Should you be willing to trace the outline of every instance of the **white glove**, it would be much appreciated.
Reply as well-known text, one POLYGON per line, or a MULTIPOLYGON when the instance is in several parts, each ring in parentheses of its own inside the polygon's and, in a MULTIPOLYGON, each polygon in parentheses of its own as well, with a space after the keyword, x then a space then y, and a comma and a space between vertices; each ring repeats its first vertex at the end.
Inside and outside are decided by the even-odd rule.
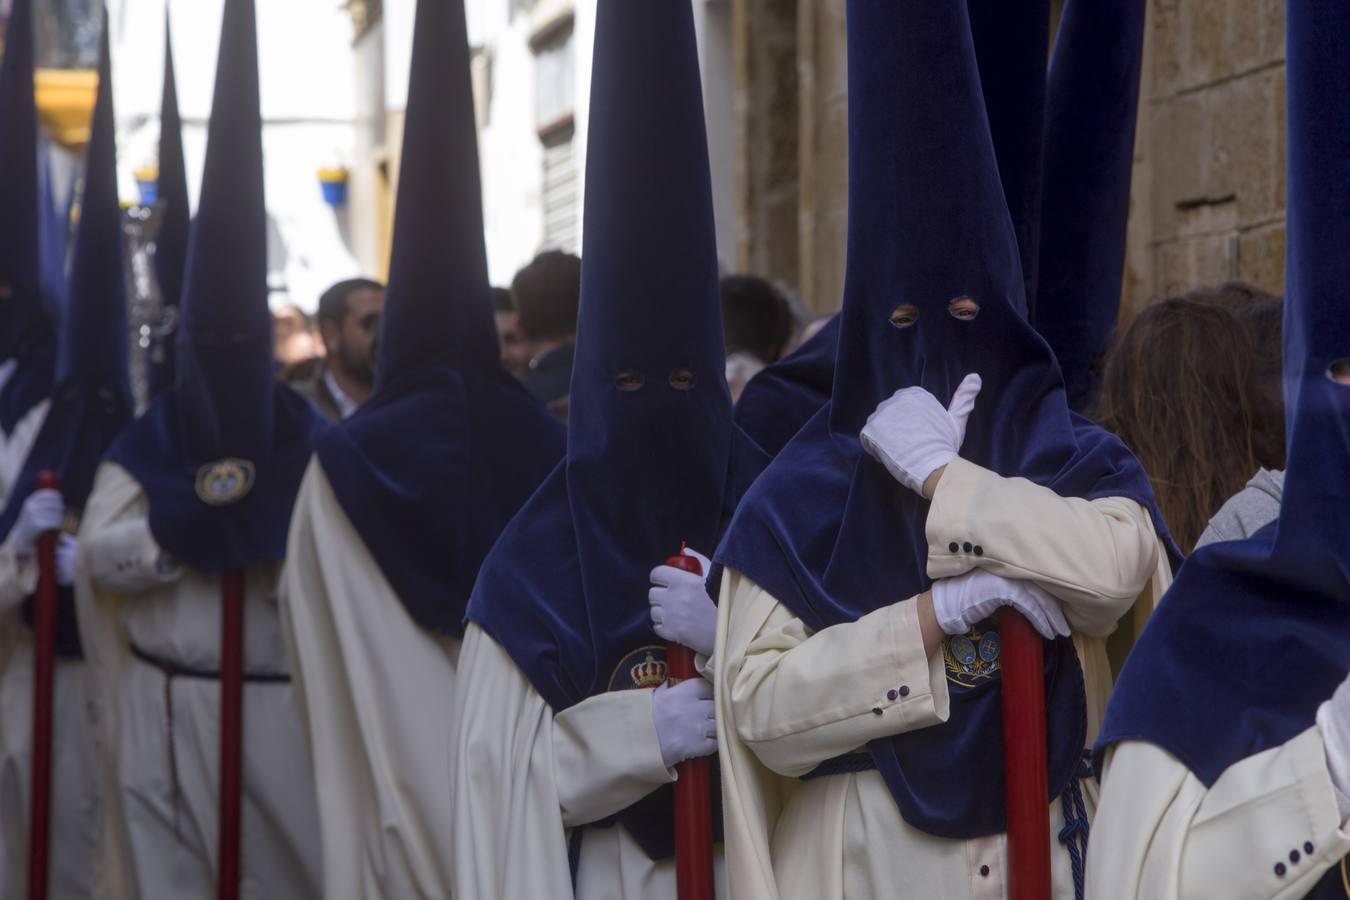
POLYGON ((953 396, 950 407, 946 408, 923 387, 903 388, 881 403, 869 418, 860 435, 862 446, 902 484, 921 495, 924 483, 933 472, 949 463, 957 456, 964 439, 967 422, 982 384, 980 375, 972 373, 965 377, 953 396))
POLYGON ((59 491, 52 489, 37 490, 26 499, 12 528, 10 538, 15 554, 19 556, 28 556, 34 553, 38 540, 44 533, 59 530, 62 526, 65 514, 64 501, 59 491))
POLYGON ((999 608, 1009 606, 1020 612, 1045 639, 1071 636, 1071 630, 1056 599, 1030 581, 1006 579, 978 568, 964 575, 936 580, 932 589, 933 607, 940 628, 948 635, 965 634, 976 624, 990 617, 999 608))
POLYGON ((62 533, 58 538, 55 550, 55 564, 57 584, 66 588, 75 582, 76 560, 79 544, 78 539, 71 535, 62 533))
POLYGON ((702 566, 702 576, 667 565, 659 566, 650 573, 652 587, 649 591, 650 614, 654 629, 661 638, 685 646, 706 657, 711 657, 714 651, 717 610, 704 585, 711 570, 711 562, 695 551, 685 547, 684 555, 697 559, 702 566))
POLYGON ((717 751, 717 740, 713 686, 703 678, 698 677, 685 680, 675 685, 664 684, 653 691, 652 714, 664 765, 669 768, 689 759, 711 755, 717 751))
POLYGON ((1323 703, 1317 713, 1316 720, 1323 738, 1328 767, 1342 823, 1350 819, 1350 677, 1338 687, 1332 698, 1323 703))

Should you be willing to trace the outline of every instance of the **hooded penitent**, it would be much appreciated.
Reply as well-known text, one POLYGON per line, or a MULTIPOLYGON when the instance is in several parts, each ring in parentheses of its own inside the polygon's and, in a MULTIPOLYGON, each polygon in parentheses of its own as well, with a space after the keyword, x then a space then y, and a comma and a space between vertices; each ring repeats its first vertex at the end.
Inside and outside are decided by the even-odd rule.
MULTIPOLYGON (((166 19, 165 62, 161 106, 158 175, 158 203, 164 208, 154 246, 154 266, 159 286, 166 321, 176 322, 183 288, 189 237, 189 201, 170 30, 166 19)), ((171 332, 160 337, 152 352, 150 372, 150 388, 152 396, 170 387, 175 379, 174 352, 174 336, 171 332)))
POLYGON ((318 415, 302 396, 274 380, 267 279, 266 234, 254 0, 226 0, 215 90, 198 212, 192 229, 178 338, 175 382, 116 440, 107 458, 127 469, 148 496, 150 530, 160 547, 199 571, 214 574, 284 557, 290 512, 310 453, 318 415))
MULTIPOLYGON (((1287 11, 1288 228, 1283 358, 1288 456, 1280 518, 1248 539, 1210 545, 1196 551, 1187 561, 1130 656, 1108 707, 1099 750, 1119 741, 1144 740, 1168 751, 1209 787, 1234 763, 1285 743, 1314 724, 1317 709, 1346 678, 1350 652, 1350 388, 1329 378, 1333 366, 1350 360, 1350 286, 1350 167, 1350 120, 1327 112, 1350 104, 1350 6, 1318 0, 1288 0, 1287 11)), ((1344 896, 1339 866, 1308 897, 1344 896)))
MULTIPOLYGON (((651 629, 648 573, 687 542, 694 548, 713 546, 720 528, 733 425, 725 380, 713 211, 692 9, 685 0, 600 0, 597 11, 585 212, 582 292, 566 459, 512 522, 485 563, 467 614, 506 650, 555 713, 604 691, 650 687, 646 675, 664 679, 664 644, 651 629)), ((673 853, 671 790, 659 790, 617 817, 651 857, 661 859, 673 853)))
MULTIPOLYGON (((1002 475, 1025 477, 1062 495, 1087 498, 1125 496, 1152 505, 1147 477, 1121 443, 1100 430, 1075 427, 1050 350, 1027 322, 1018 244, 1001 186, 964 3, 885 4, 853 0, 848 4, 850 159, 849 243, 838 358, 831 401, 787 446, 745 497, 717 558, 762 586, 815 630, 851 620, 928 588, 924 526, 928 503, 895 481, 860 445, 858 434, 875 407, 901 387, 922 386, 946 404, 966 374, 980 373, 984 386, 967 427, 961 457, 1002 475), (955 317, 948 304, 966 296, 979 306, 974 318, 955 317)), ((907 822, 939 837, 968 838, 1001 832, 1005 823, 999 678, 995 674, 966 686, 953 684, 949 722, 868 745, 873 758, 907 822)), ((1046 643, 1046 673, 1051 797, 1063 790, 1078 764, 1086 729, 1082 677, 1070 640, 1046 643)))
POLYGON ((1045 176, 1041 223, 1039 274, 1032 321, 1054 351, 1062 370, 1071 408, 1083 413, 1094 403, 1099 381, 1094 368, 1104 353, 1118 317, 1123 277, 1146 9, 1145 0, 1069 0, 1061 22, 1050 69, 1045 132, 1045 176))
POLYGON ((57 353, 53 328, 42 299, 41 230, 37 118, 34 90, 34 57, 31 0, 14 0, 8 21, 3 61, 0 65, 0 363, 12 360, 18 365, 0 390, 0 434, 7 435, 26 413, 49 396, 52 387, 57 353))
POLYGON ((466 605, 481 563, 503 528, 563 455, 564 429, 500 366, 484 247, 477 142, 463 4, 449 0, 420 0, 418 7, 390 278, 380 338, 376 392, 351 418, 324 431, 317 440, 317 456, 340 504, 413 619, 422 627, 441 634, 460 636, 466 605))
MULTIPOLYGON (((1028 291, 1033 289, 1040 224, 1042 133, 1040 128, 1045 106, 1045 65, 1049 27, 1049 0, 1012 4, 1002 0, 969 0, 971 23, 985 102, 1001 181, 1013 222, 1028 291)), ((784 359, 764 369, 748 383, 735 406, 735 420, 740 429, 734 453, 733 491, 738 499, 768 463, 831 396, 840 322, 836 315, 815 337, 784 359), (738 439, 749 436, 748 444, 738 439)))
MULTIPOLYGON (((17 479, 5 509, 0 514, 0 541, 8 534, 43 469, 56 471, 67 507, 78 512, 85 505, 101 455, 132 416, 127 369, 127 324, 120 207, 118 202, 114 119, 107 29, 105 24, 100 62, 98 92, 91 133, 81 209, 67 293, 67 311, 60 328, 57 376, 50 409, 17 479)), ((63 588, 58 623, 58 651, 70 656, 79 653, 71 593, 63 588)))

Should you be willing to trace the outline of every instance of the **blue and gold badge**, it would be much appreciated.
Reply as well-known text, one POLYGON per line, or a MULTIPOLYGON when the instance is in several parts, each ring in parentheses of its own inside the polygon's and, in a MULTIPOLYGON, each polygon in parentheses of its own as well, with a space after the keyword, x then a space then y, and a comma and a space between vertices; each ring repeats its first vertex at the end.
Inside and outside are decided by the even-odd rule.
POLYGON ((995 677, 1000 672, 1000 639, 997 629, 990 623, 981 623, 965 634, 949 636, 943 643, 943 653, 948 681, 963 687, 975 687, 978 683, 995 677))
POLYGON ((630 652, 619 663, 612 674, 609 683, 608 690, 613 691, 656 688, 666 681, 667 675, 666 649, 664 645, 647 645, 630 652))
POLYGON ((226 458, 204 465, 198 470, 195 485, 197 495, 202 502, 212 506, 223 506, 232 504, 244 498, 251 490, 255 477, 255 468, 253 463, 243 459, 226 458))

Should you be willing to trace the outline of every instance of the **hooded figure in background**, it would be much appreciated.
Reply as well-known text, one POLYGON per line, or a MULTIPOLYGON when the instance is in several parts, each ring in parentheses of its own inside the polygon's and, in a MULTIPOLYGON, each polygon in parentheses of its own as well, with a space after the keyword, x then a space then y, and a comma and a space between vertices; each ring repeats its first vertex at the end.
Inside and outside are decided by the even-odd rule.
MULTIPOLYGON (((49 889, 51 898, 93 898, 100 803, 95 748, 87 717, 87 683, 75 618, 74 578, 77 541, 73 534, 85 506, 101 456, 132 415, 127 369, 126 308, 121 221, 116 182, 115 131, 107 28, 105 23, 82 206, 59 341, 57 374, 50 409, 20 471, 7 504, 0 513, 0 629, 32 621, 32 605, 38 579, 36 545, 40 534, 63 528, 56 551, 59 604, 56 649, 51 836, 57 851, 52 853, 49 889), (39 472, 52 469, 59 477, 61 490, 35 490, 39 472)), ((22 639, 0 671, 0 843, 0 896, 21 898, 26 892, 32 761, 33 650, 30 632, 23 626, 22 639)))
POLYGON ((1102 800, 1093 842, 1089 887, 1090 896, 1158 900, 1203 896, 1322 899, 1347 896, 1350 841, 1350 580, 1350 316, 1346 316, 1350 229, 1350 120, 1326 112, 1350 106, 1350 6, 1320 0, 1289 0, 1287 7, 1288 232, 1283 356, 1288 458, 1279 518, 1246 539, 1208 545, 1192 553, 1130 656, 1109 707, 1098 750, 1103 763, 1102 800))
POLYGON ((782 359, 764 368, 747 382, 734 408, 734 419, 739 431, 734 439, 732 485, 734 496, 731 509, 763 470, 791 439, 829 400, 833 379, 839 332, 839 318, 836 314, 817 333, 782 359))
POLYGON ((1088 416, 1094 408, 1100 391, 1100 361, 1106 352, 1119 315, 1124 270, 1145 27, 1142 3, 1087 4, 1072 0, 1065 7, 1049 71, 1045 118, 1045 174, 1040 215, 1039 258, 1036 299, 1030 320, 1050 345, 1062 370, 1069 405, 1074 411, 1088 416))
POLYGON ((500 364, 486 260, 464 4, 455 0, 422 0, 418 6, 392 259, 374 395, 352 417, 322 432, 295 509, 281 589, 293 664, 303 699, 318 785, 326 888, 364 897, 450 897, 451 887, 450 742, 455 708, 452 702, 464 614, 479 566, 502 530, 563 455, 564 429, 500 364))
POLYGON ((1121 443, 1071 416, 1053 354, 1027 322, 1022 251, 1001 183, 965 4, 888 4, 851 0, 848 9, 850 223, 846 285, 832 398, 781 451, 743 500, 716 557, 725 566, 715 654, 728 890, 738 897, 966 897, 1007 895, 999 644, 994 612, 1009 605, 1028 618, 1044 638, 1054 897, 1073 897, 1080 880, 1093 785, 1081 762, 1096 733, 1111 681, 1103 639, 1138 596, 1169 572, 1148 480, 1121 443))
POLYGON ((271 323, 267 304, 265 218, 254 0, 226 0, 199 212, 193 227, 173 385, 115 440, 100 468, 82 520, 77 592, 81 635, 92 679, 101 693, 93 707, 103 760, 105 839, 104 891, 122 897, 210 898, 216 895, 222 574, 240 571, 244 591, 242 880, 267 897, 320 897, 318 824, 314 788, 299 709, 292 688, 276 593, 291 511, 319 420, 306 400, 272 378, 271 323))
MULTIPOLYGON (((1050 64, 1045 109, 1045 156, 1038 240, 1039 265, 1031 321, 1050 347, 1060 367, 1068 401, 1078 427, 1090 431, 1096 427, 1082 417, 1094 415, 1101 388, 1100 362, 1106 353, 1118 319, 1122 293, 1145 28, 1145 3, 1141 0, 1106 4, 1069 0, 1061 19, 1050 64)), ((1108 642, 1113 671, 1118 671, 1162 590, 1146 592, 1108 642)), ((1181 564, 1181 553, 1169 534, 1161 531, 1173 568, 1181 564)))
POLYGON ((154 244, 154 266, 162 303, 161 318, 150 357, 150 396, 155 396, 172 386, 175 380, 174 345, 188 251, 190 211, 182 137, 182 125, 178 107, 170 25, 166 14, 165 33, 165 58, 161 105, 157 189, 159 203, 164 209, 154 244))
POLYGON ((72 186, 66 194, 63 202, 59 202, 52 163, 53 143, 45 134, 39 141, 39 195, 40 199, 39 220, 40 234, 41 294, 48 309, 64 310, 65 306, 68 256, 72 239, 71 227, 73 200, 76 187, 72 186))
POLYGON ((600 0, 597 10, 585 216, 582 290, 566 457, 510 524, 485 562, 470 603, 459 672, 454 749, 454 872, 457 897, 540 897, 675 898, 672 787, 677 762, 713 753, 712 687, 703 677, 667 685, 664 636, 679 634, 678 622, 654 623, 678 592, 701 600, 694 617, 707 613, 704 638, 684 637, 690 648, 710 652, 715 616, 701 576, 660 565, 687 541, 694 548, 712 547, 722 526, 734 427, 726 382, 710 179, 692 11, 684 0, 600 0))
POLYGON ((0 502, 4 501, 46 414, 56 368, 57 344, 52 320, 58 298, 45 296, 43 288, 51 283, 44 275, 39 144, 34 88, 34 40, 31 0, 14 0, 11 8, 3 60, 0 64, 0 502))

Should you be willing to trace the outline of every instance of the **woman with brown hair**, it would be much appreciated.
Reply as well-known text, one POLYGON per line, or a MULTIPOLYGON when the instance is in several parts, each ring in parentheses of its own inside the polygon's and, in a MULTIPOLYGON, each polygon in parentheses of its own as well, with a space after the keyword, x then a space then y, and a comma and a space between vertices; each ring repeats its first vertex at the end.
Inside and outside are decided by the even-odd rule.
POLYGON ((1107 359, 1098 421, 1119 436, 1144 464, 1168 527, 1184 553, 1190 553, 1214 512, 1260 468, 1258 453, 1263 425, 1255 373, 1255 349, 1250 329, 1229 309, 1186 296, 1152 305, 1134 318, 1107 359))

